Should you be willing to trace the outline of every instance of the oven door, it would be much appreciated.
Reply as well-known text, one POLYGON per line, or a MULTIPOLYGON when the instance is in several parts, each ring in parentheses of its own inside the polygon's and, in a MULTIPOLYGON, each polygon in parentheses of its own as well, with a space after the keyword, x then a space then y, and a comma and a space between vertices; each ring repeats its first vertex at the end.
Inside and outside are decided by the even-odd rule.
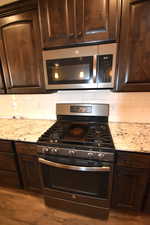
MULTIPOLYGON (((71 199, 73 197, 75 201, 75 196, 82 196, 81 200, 83 201, 89 197, 91 202, 91 198, 97 199, 110 200, 111 191, 112 177, 112 167, 109 163, 105 163, 92 162, 92 160, 79 160, 70 159, 66 157, 62 157, 50 157, 52 160, 49 159, 39 158, 41 169, 43 181, 44 189, 47 190, 52 190, 57 192, 50 192, 56 194, 54 193, 62 192, 70 194, 71 199), (85 166, 87 163, 89 166, 85 166), (91 165, 94 163, 94 166, 91 165)), ((107 207, 109 207, 108 205, 107 203, 107 207)), ((69 197, 68 194, 67 198, 69 197)), ((79 202, 79 197, 78 200, 79 202)))

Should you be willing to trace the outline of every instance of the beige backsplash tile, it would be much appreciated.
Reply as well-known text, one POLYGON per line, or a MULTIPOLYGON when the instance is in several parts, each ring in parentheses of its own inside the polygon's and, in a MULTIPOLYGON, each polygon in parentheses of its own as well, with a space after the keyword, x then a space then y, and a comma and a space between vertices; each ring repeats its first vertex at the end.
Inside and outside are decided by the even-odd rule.
POLYGON ((57 103, 105 103, 110 104, 110 113, 109 120, 115 122, 131 122, 150 123, 150 115, 149 117, 150 109, 150 93, 146 92, 147 93, 114 93, 108 90, 90 90, 88 91, 83 90, 79 91, 60 91, 56 93, 50 94, 45 94, 27 95, 0 95, 0 118, 11 118, 14 116, 18 118, 22 117, 32 119, 56 119, 56 112, 55 108, 57 103))

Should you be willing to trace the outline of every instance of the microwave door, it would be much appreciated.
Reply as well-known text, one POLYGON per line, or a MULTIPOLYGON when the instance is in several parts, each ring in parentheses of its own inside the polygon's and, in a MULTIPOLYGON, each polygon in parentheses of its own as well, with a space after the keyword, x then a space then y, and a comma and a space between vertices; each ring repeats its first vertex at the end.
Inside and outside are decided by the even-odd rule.
POLYGON ((45 66, 43 67, 46 67, 45 71, 46 77, 45 75, 46 88, 49 89, 80 89, 97 88, 96 79, 96 55, 92 56, 87 56, 79 57, 54 59, 46 60, 45 62, 45 66))

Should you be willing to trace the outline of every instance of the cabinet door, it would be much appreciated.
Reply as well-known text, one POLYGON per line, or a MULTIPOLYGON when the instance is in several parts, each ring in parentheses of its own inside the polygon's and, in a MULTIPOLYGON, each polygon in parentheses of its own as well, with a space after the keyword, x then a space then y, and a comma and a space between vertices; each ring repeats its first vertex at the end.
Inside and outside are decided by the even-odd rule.
POLYGON ((60 0, 62 1, 56 0, 39 0, 40 10, 40 16, 43 45, 44 48, 48 48, 60 46, 72 45, 86 43, 86 42, 116 40, 117 30, 117 23, 119 16, 119 6, 120 0, 60 0))
POLYGON ((42 60, 40 44, 40 36, 39 31, 37 14, 36 10, 32 10, 32 11, 1 18, 0 21, 1 32, 0 51, 2 62, 3 71, 6 84, 7 92, 10 93, 35 93, 42 92, 43 88, 43 74, 42 64, 42 60))
POLYGON ((113 207, 120 208, 128 209, 138 211, 141 209, 148 180, 148 176, 145 170, 139 169, 128 168, 122 167, 117 167, 115 171, 115 176, 113 190, 113 207))
POLYGON ((119 54, 119 61, 118 76, 116 80, 116 90, 121 91, 150 91, 150 1, 142 0, 144 1, 128 0, 123 0, 122 10, 121 31, 120 47, 119 54))
POLYGON ((24 188, 28 190, 40 192, 41 190, 41 183, 39 170, 39 166, 37 157, 33 156, 23 155, 19 154, 18 159, 19 157, 19 163, 21 171, 21 176, 22 176, 24 188))
POLYGON ((4 93, 5 92, 4 90, 4 86, 3 77, 2 70, 1 61, 0 64, 0 93, 4 93))
POLYGON ((75 0, 39 0, 40 15, 41 27, 42 38, 43 44, 43 48, 49 48, 53 47, 60 46, 68 45, 75 42, 75 0))
POLYGON ((146 213, 150 213, 150 177, 149 179, 149 183, 148 181, 147 189, 145 197, 144 206, 144 210, 146 213))
POLYGON ((119 18, 119 2, 121 1, 113 0, 76 0, 77 2, 76 7, 77 5, 77 38, 83 42, 105 41, 111 41, 116 39, 117 33, 117 22, 119 18))

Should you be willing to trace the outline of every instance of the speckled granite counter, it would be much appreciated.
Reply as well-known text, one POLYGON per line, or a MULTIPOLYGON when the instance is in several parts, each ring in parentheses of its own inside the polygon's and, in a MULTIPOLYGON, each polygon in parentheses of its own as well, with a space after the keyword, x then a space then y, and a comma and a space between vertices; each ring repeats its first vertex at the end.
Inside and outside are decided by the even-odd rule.
POLYGON ((150 153, 150 124, 131 123, 109 123, 109 125, 113 139, 115 146, 117 150, 121 150, 133 152, 141 152, 150 153))
POLYGON ((21 141, 36 142, 41 135, 43 133, 51 126, 53 125, 55 121, 45 120, 36 120, 18 119, 0 119, 0 139, 17 140, 21 141))
MULTIPOLYGON (((120 150, 134 152, 141 152, 150 153, 150 124, 130 123, 109 123, 109 125, 115 146, 116 150, 120 150)), ((41 135, 43 133, 51 126, 53 125, 55 121, 49 120, 37 120, 17 119, 0 119, 0 139, 14 140, 32 142, 36 142, 41 135)))

